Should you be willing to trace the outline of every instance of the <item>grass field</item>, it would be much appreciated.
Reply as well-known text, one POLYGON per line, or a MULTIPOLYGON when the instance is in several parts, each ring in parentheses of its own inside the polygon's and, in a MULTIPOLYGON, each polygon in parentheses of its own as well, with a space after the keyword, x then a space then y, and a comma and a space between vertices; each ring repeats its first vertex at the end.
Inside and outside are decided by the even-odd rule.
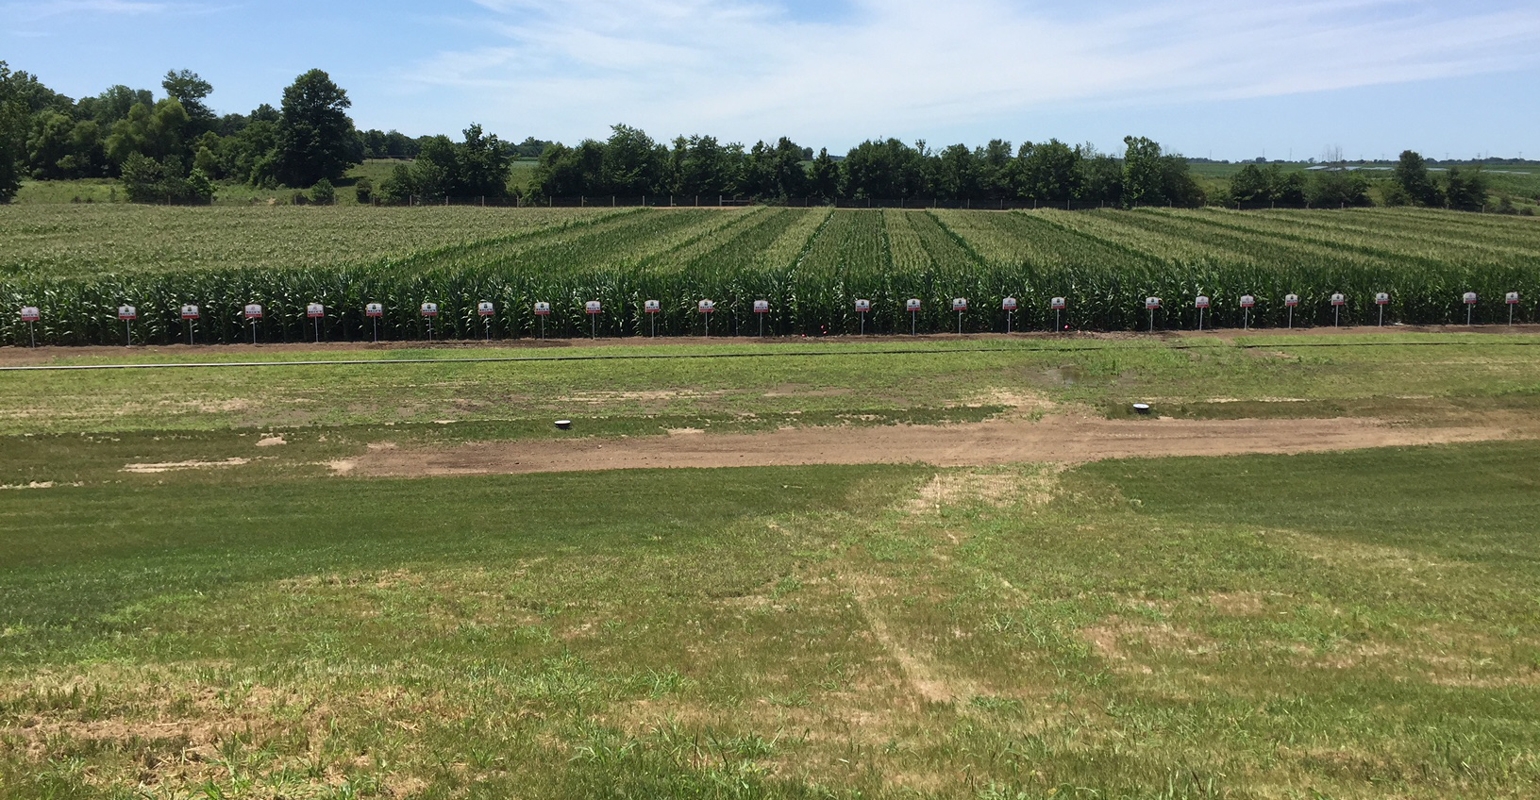
MULTIPOLYGON (((0 366, 361 360, 368 364, 0 373, 0 798, 912 797, 916 798, 1531 797, 1540 778, 1540 637, 1536 633, 1540 475, 1533 439, 1326 453, 938 468, 922 463, 400 478, 339 477, 327 464, 385 447, 424 454, 469 442, 595 440, 616 448, 683 428, 743 432, 815 426, 836 443, 856 426, 970 423, 1009 416, 1051 427, 1070 414, 1122 417, 1131 400, 1153 401, 1157 415, 1196 418, 1361 416, 1408 428, 1534 420, 1540 381, 1532 334, 1321 334, 909 342, 639 345, 425 349, 187 348, 6 351, 0 366), (571 434, 548 427, 557 414, 577 421, 571 434)), ((1126 420, 1130 433, 1167 423, 1126 420)))
MULTIPOLYGON (((1384 319, 1391 324, 1458 324, 1466 322, 1465 291, 1482 298, 1472 319, 1485 324, 1507 322, 1506 293, 1519 292, 1513 319, 1532 323, 1540 296, 1540 220, 1409 210, 1233 212, 1213 209, 1086 212, 864 211, 756 207, 747 209, 209 208, 17 206, 0 209, 0 297, 9 305, 41 308, 40 341, 59 344, 164 343, 184 340, 189 332, 177 309, 191 301, 204 310, 194 332, 201 342, 298 341, 314 335, 304 312, 310 302, 326 306, 325 336, 354 341, 372 336, 364 305, 383 302, 382 333, 389 340, 481 338, 487 330, 476 304, 491 300, 499 311, 489 324, 499 337, 577 336, 594 329, 609 337, 647 334, 655 321, 662 335, 705 333, 697 300, 714 299, 716 334, 786 336, 869 333, 1005 331, 1004 297, 1018 299, 1012 330, 1047 330, 1057 324, 1049 299, 1067 297, 1064 325, 1090 330, 1191 329, 1198 326, 1197 296, 1211 297, 1205 325, 1242 326, 1241 296, 1255 296, 1250 322, 1263 328, 1289 325, 1288 293, 1301 297, 1291 319, 1300 326, 1378 322, 1377 292, 1389 293, 1384 319), (267 314, 254 331, 241 317, 247 303, 261 303, 267 314), (442 313, 431 329, 417 311, 422 302, 437 302, 442 313), (125 331, 115 312, 124 303, 137 307, 139 319, 125 331), (582 310, 589 299, 603 302, 603 313, 592 321, 582 310), (551 302, 553 314, 542 322, 534 313, 535 302, 551 302), (644 299, 664 304, 655 319, 642 312, 644 299), (1165 303, 1152 320, 1144 302, 1153 295, 1165 303), (954 297, 971 302, 961 319, 951 312, 954 297), (871 314, 856 314, 857 298, 872 301, 871 314), (920 299, 923 309, 911 319, 904 303, 920 299), (756 300, 769 302, 769 314, 753 313, 756 300), (1340 310, 1329 303, 1336 292, 1345 295, 1340 310)), ((0 342, 28 343, 31 332, 15 315, 0 316, 0 342)))

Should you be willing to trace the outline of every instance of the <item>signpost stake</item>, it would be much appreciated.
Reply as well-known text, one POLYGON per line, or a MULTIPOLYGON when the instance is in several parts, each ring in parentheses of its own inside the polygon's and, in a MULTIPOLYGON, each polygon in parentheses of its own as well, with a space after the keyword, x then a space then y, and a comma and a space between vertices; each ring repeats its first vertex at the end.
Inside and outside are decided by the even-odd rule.
POLYGON ((545 339, 545 329, 544 316, 539 316, 540 324, 540 338, 543 342, 545 339))
POLYGON ((959 311, 958 314, 958 331, 959 335, 963 335, 963 312, 959 311))
POLYGON ((379 320, 377 316, 372 318, 373 328, 373 342, 378 344, 378 324, 379 320))
POLYGON ((125 320, 126 342, 125 346, 131 346, 131 320, 125 320))
POLYGON ((759 337, 763 338, 764 334, 763 325, 764 317, 763 313, 759 315, 759 337))
POLYGON ((1384 305, 1380 305, 1378 311, 1378 327, 1383 327, 1384 305))
POLYGON ((28 322, 31 341, 31 347, 35 349, 36 348, 35 323, 33 322, 28 322))
POLYGON ((1011 326, 1012 312, 1007 310, 1007 320, 1006 333, 1008 336, 1011 332, 1011 326))
POLYGON ((1291 305, 1288 310, 1288 326, 1289 330, 1292 330, 1293 308, 1291 305))
POLYGON ((1249 331, 1249 307, 1243 309, 1243 330, 1249 331))
POLYGON ((596 331, 596 315, 590 315, 591 323, 591 339, 596 340, 597 336, 596 331))

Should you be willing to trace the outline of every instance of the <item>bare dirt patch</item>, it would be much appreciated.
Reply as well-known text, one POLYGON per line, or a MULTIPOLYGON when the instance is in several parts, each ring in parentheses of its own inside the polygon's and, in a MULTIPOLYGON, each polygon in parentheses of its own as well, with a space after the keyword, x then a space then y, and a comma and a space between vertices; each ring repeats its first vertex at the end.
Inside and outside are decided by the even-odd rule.
POLYGON ((1218 456, 1257 453, 1287 454, 1534 437, 1540 430, 1501 422, 1459 427, 1410 427, 1364 418, 1233 420, 1115 420, 1058 414, 1036 421, 1018 418, 959 424, 790 428, 751 434, 693 435, 620 439, 580 438, 562 442, 518 441, 467 444, 444 448, 372 451, 332 466, 337 474, 397 477, 590 471, 620 469, 695 468, 829 464, 931 464, 937 466, 988 466, 1031 462, 1071 464, 1116 458, 1178 456, 1218 456))
POLYGON ((267 447, 282 446, 288 443, 282 435, 271 436, 260 439, 256 444, 257 447, 267 447))

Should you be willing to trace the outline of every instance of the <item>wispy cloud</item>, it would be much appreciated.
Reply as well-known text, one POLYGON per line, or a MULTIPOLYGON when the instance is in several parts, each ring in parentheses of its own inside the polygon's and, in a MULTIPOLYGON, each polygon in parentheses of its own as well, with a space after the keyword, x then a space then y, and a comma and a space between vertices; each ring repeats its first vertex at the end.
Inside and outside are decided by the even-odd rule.
POLYGON ((52 2, 11 3, 5 6, 7 12, 13 19, 30 20, 40 20, 55 17, 84 14, 140 15, 164 12, 171 8, 171 4, 158 2, 142 2, 135 0, 56 0, 52 2))
POLYGON ((770 0, 476 0, 476 26, 502 41, 469 51, 446 51, 417 64, 404 76, 430 87, 460 87, 483 95, 500 117, 540 118, 555 132, 594 132, 603 121, 628 120, 660 133, 699 131, 749 138, 785 131, 805 136, 846 138, 853 129, 881 133, 1020 118, 1037 110, 1089 105, 1137 105, 1262 97, 1450 77, 1533 66, 1540 62, 1540 17, 1528 0, 1477 0, 1454 5, 1425 0, 1306 0, 1257 4, 1218 0, 1088 1, 1067 12, 1059 3, 998 0, 855 0, 833 19, 810 19, 770 0))

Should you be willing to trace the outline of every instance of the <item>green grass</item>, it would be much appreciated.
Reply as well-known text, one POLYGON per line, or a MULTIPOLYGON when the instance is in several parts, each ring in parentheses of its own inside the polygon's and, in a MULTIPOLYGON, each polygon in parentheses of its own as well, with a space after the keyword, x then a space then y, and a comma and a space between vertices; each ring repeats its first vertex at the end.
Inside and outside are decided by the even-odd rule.
POLYGON ((1540 642, 1534 635, 1536 469, 1530 445, 1501 444, 1311 456, 1109 462, 1059 474, 1026 467, 938 473, 947 500, 917 508, 910 498, 938 472, 924 467, 781 468, 396 481, 332 480, 274 472, 218 481, 200 475, 124 476, 114 483, 0 495, 0 797, 81 797, 182 796, 495 796, 1372 797, 1527 796, 1540 774, 1540 642))
POLYGON ((1161 414, 1182 417, 1374 416, 1435 420, 1471 413, 1533 409, 1540 398, 1540 363, 1530 336, 1487 334, 1389 334, 1320 336, 1093 338, 847 343, 832 342, 524 349, 256 350, 129 349, 57 356, 49 364, 428 358, 428 363, 11 373, 0 384, 0 435, 144 431, 204 431, 398 425, 453 431, 461 424, 494 439, 549 435, 550 419, 573 416, 588 430, 637 435, 705 419, 725 428, 763 428, 800 416, 805 424, 873 414, 888 422, 955 417, 988 408, 1047 400, 1118 416, 1134 402, 1153 402, 1161 414), (470 361, 477 356, 537 359, 497 363, 470 361))

